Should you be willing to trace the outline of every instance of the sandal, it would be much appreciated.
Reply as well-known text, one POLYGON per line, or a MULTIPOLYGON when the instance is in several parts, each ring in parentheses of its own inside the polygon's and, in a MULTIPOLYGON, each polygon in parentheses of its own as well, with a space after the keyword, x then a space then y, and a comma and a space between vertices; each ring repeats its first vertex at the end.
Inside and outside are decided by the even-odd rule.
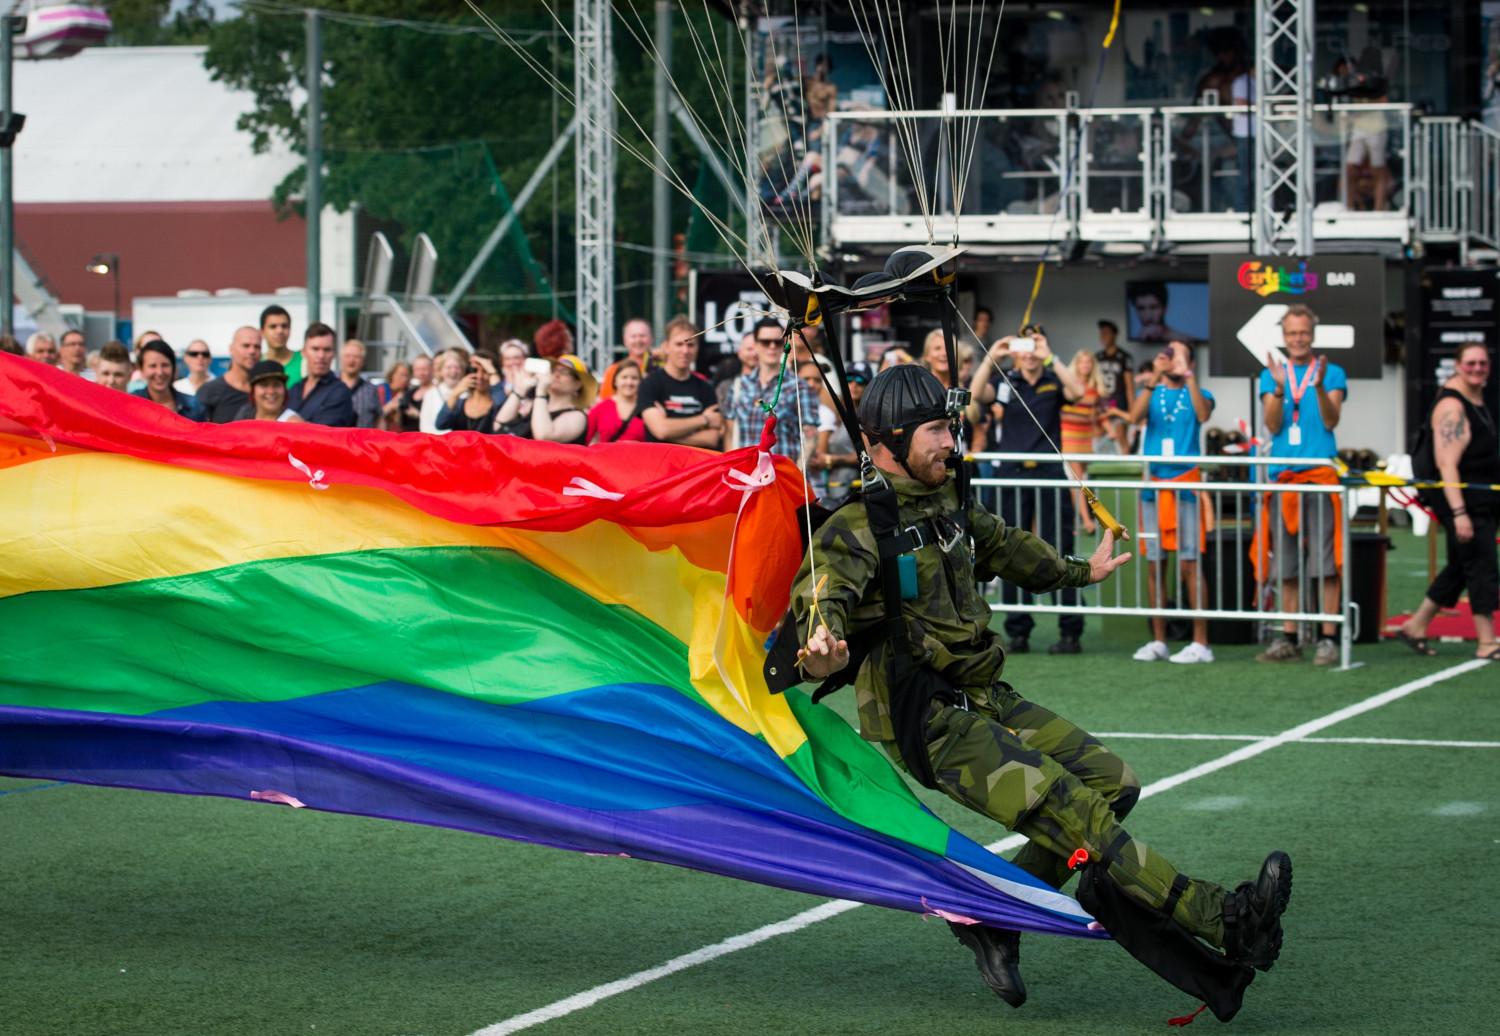
POLYGON ((1488 661, 1500 661, 1500 646, 1496 646, 1487 653, 1474 656, 1479 660, 1488 661))
POLYGON ((1394 639, 1404 644, 1417 654, 1430 657, 1439 654, 1436 650, 1430 647, 1427 638, 1413 638, 1402 629, 1395 630, 1394 639))

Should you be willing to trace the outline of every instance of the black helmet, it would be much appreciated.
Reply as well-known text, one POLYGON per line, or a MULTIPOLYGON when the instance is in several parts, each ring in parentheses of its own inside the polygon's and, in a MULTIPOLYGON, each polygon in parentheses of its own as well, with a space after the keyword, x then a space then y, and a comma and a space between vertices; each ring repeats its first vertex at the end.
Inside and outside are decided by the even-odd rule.
POLYGON ((928 422, 947 418, 946 391, 939 380, 924 367, 914 364, 899 364, 878 373, 865 390, 859 404, 859 418, 864 431, 872 440, 885 445, 904 466, 911 437, 918 427, 928 422))

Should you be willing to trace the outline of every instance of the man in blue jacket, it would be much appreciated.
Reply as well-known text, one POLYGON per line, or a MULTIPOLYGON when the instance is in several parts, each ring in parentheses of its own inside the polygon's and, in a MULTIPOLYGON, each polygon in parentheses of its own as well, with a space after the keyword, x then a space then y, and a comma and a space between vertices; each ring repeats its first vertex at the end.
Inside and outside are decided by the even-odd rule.
POLYGON ((348 388, 332 370, 335 351, 335 331, 326 324, 316 322, 307 327, 302 355, 304 377, 289 390, 287 405, 307 422, 339 427, 355 427, 356 421, 351 394, 348 388))

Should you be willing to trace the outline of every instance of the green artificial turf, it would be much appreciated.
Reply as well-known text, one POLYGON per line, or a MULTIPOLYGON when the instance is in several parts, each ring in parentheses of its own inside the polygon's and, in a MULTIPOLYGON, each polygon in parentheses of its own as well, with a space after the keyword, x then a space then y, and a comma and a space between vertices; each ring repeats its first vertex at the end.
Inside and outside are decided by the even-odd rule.
MULTIPOLYGON (((0 927, 7 944, 0 970, 0 1031, 4 1036, 325 1033, 462 1036, 819 905, 811 897, 631 860, 590 857, 444 830, 250 803, 0 778, 0 927)), ((1489 1031, 1500 914, 1500 749, 1291 743, 1141 801, 1128 826, 1191 873, 1230 884, 1248 878, 1271 847, 1292 853, 1296 876, 1283 959, 1251 987, 1235 1031, 1287 1034, 1448 1033, 1489 1031)), ((889 1033, 1024 1032, 1029 1035, 1167 1033, 1166 1020, 1196 1006, 1110 944, 1027 936, 1024 959, 1032 1000, 1018 1012, 996 1001, 942 922, 865 906, 610 998, 527 1031, 543 1033, 889 1033)), ((1443 644, 1444 657, 1423 660, 1395 644, 1360 645, 1351 672, 1255 664, 1253 646, 1225 646, 1212 667, 1132 663, 1142 622, 1092 624, 1079 657, 1014 656, 1006 676, 1025 694, 1109 738, 1147 785, 1240 748, 1245 742, 1140 740, 1129 733, 1275 734, 1462 662, 1469 649, 1443 644)), ((1500 741, 1500 668, 1464 673, 1319 732, 1319 736, 1500 741)), ((1392 597, 1419 598, 1426 577, 1423 544, 1398 533, 1391 559, 1392 597)), ((1005 836, 996 826, 924 791, 934 810, 985 843, 1005 836)), ((1037 645, 1050 644, 1051 619, 1043 617, 1037 645)), ((850 694, 829 700, 848 719, 850 694)))

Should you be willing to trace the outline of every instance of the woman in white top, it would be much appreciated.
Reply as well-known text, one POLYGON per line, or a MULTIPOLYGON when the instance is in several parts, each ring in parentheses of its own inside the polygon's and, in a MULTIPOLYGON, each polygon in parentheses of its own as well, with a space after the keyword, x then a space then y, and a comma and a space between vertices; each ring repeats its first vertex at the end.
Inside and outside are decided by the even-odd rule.
POLYGON ((447 434, 447 430, 437 428, 436 421, 445 404, 447 396, 451 394, 468 372, 469 356, 465 350, 455 348, 446 351, 439 356, 437 368, 439 391, 429 391, 423 399, 419 425, 419 431, 435 434, 447 434))

